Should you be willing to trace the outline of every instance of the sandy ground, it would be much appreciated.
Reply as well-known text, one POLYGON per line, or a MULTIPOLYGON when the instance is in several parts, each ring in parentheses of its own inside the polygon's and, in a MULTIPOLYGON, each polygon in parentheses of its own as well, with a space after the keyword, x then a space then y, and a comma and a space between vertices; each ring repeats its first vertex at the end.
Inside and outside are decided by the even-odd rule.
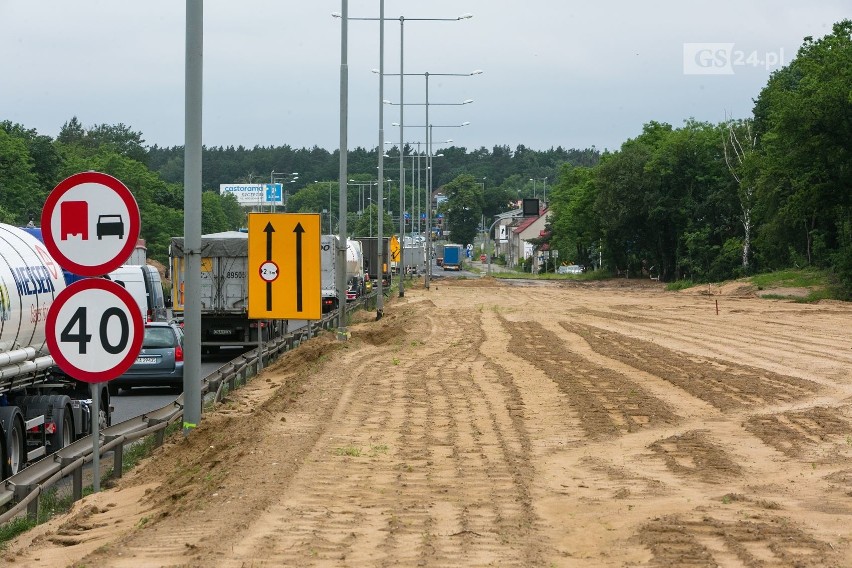
POLYGON ((0 557, 9 566, 207 567, 322 566, 852 566, 852 306, 834 302, 807 305, 754 298, 750 290, 717 288, 674 293, 646 282, 510 284, 486 280, 434 281, 430 291, 417 287, 390 302, 380 323, 362 314, 345 344, 328 334, 300 346, 208 415, 190 439, 175 437, 114 488, 83 500, 72 512, 17 539, 0 557))

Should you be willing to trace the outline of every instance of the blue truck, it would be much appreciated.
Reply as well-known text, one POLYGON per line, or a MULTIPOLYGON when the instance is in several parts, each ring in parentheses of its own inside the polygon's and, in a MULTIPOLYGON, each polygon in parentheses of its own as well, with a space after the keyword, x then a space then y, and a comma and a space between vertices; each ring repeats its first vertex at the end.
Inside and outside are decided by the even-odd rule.
POLYGON ((443 262, 442 265, 444 270, 461 270, 462 258, 463 253, 462 250, 462 245, 452 244, 448 244, 444 246, 443 262))

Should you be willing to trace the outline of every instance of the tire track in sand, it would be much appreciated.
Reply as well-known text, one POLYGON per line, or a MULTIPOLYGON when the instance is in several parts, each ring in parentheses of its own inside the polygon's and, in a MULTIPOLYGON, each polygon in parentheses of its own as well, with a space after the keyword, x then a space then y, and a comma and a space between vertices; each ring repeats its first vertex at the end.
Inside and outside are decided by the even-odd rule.
POLYGON ((563 328, 584 338, 596 352, 666 380, 694 396, 711 404, 722 411, 789 402, 807 397, 819 391, 820 386, 812 382, 733 362, 690 356, 653 343, 588 325, 568 322, 559 322, 563 328))
MULTIPOLYGON (((436 311, 413 310, 406 319, 423 322, 418 334, 405 334, 394 346, 381 348, 388 364, 380 380, 366 379, 335 412, 333 422, 278 503, 251 526, 250 537, 237 546, 227 567, 253 560, 253 565, 324 565, 330 563, 388 566, 407 565, 461 566, 494 562, 507 566, 540 565, 543 544, 535 543, 536 522, 530 500, 525 435, 511 415, 506 395, 494 370, 489 370, 479 352, 483 336, 479 319, 453 310, 436 311), (456 327, 442 326, 448 320, 457 321, 456 327)), ((357 369, 353 371, 371 373, 376 369, 357 369)))
POLYGON ((582 427, 590 438, 594 439, 634 432, 646 427, 675 423, 681 419, 661 400, 651 395, 640 385, 612 369, 594 364, 583 357, 563 347, 557 335, 535 322, 513 322, 503 319, 503 324, 509 331, 512 337, 509 347, 509 351, 541 369, 566 393, 568 402, 580 416, 582 427))

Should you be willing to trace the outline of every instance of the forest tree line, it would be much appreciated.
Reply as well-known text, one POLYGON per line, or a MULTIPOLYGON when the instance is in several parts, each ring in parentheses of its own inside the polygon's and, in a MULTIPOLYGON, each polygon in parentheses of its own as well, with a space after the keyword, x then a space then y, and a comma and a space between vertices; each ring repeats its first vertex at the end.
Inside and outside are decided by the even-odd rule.
MULTIPOLYGON (((123 124, 83 126, 75 116, 63 125, 55 139, 11 121, 0 122, 0 222, 24 226, 30 221, 38 224, 45 199, 56 183, 75 173, 88 170, 102 171, 121 180, 134 193, 142 215, 142 234, 151 257, 166 261, 170 237, 183 234, 183 147, 146 146, 142 134, 123 124)), ((274 147, 204 147, 202 154, 202 232, 208 233, 245 228, 246 212, 230 195, 220 196, 219 184, 270 182, 273 173, 298 173, 298 178, 285 185, 285 207, 278 209, 290 212, 332 212, 331 230, 336 229, 339 206, 338 175, 338 151, 331 152, 320 148, 296 149, 286 145, 274 147)), ((504 145, 470 151, 463 147, 442 148, 440 157, 433 157, 434 188, 463 174, 475 173, 478 186, 486 196, 477 213, 489 216, 506 210, 511 200, 533 194, 555 178, 562 163, 593 167, 601 155, 596 149, 568 150, 561 148, 538 151, 519 145, 513 150, 504 145)), ((357 148, 349 151, 348 226, 352 235, 367 236, 370 225, 377 224, 375 204, 378 198, 376 177, 377 151, 357 148), (368 188, 370 201, 364 196, 368 188)), ((403 149, 406 212, 413 217, 418 200, 424 213, 426 205, 426 154, 408 145, 403 149)), ((398 232, 399 206, 399 150, 395 147, 387 152, 385 175, 386 210, 395 212, 385 217, 386 235, 398 232)), ((415 228, 415 223, 406 225, 406 232, 415 228)), ((323 229, 329 230, 329 220, 324 220, 323 229)))
POLYGON ((852 21, 845 20, 834 25, 832 34, 820 39, 806 38, 793 62, 773 73, 755 101, 752 117, 713 124, 689 120, 680 128, 656 122, 647 123, 639 135, 625 142, 618 151, 605 153, 594 167, 563 165, 551 196, 552 218, 549 239, 561 256, 589 266, 601 256, 606 266, 630 273, 658 275, 664 280, 687 278, 698 282, 717 281, 747 274, 796 267, 814 267, 832 270, 849 292, 852 288, 852 54, 852 21))

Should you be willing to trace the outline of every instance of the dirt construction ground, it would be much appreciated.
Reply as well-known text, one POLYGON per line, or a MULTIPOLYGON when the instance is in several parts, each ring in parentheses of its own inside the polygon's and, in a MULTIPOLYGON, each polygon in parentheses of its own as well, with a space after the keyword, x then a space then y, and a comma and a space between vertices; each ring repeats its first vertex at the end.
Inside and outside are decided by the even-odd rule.
POLYGON ((389 301, 382 321, 357 313, 348 343, 328 332, 289 353, 204 418, 203 424, 187 440, 178 434, 115 487, 85 499, 72 512, 17 539, 0 555, 0 563, 9 566, 194 567, 327 566, 738 566, 852 566, 852 306, 833 301, 809 305, 760 299, 723 288, 668 293, 654 283, 506 283, 486 280, 435 281, 428 292, 420 285, 389 301))

